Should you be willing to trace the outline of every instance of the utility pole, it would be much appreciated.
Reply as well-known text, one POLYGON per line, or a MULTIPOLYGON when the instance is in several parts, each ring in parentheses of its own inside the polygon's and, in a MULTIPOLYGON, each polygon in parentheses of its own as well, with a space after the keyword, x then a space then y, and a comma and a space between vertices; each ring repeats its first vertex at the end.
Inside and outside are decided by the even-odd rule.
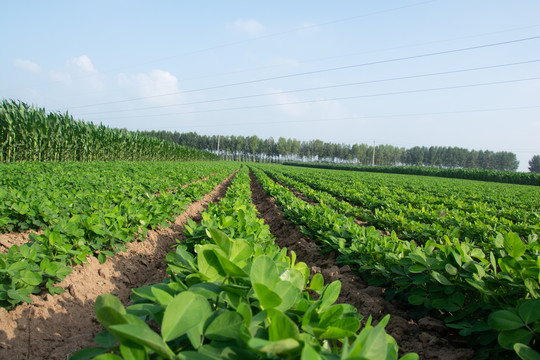
POLYGON ((372 162, 372 166, 375 166, 375 141, 373 141, 373 153, 372 162))
POLYGON ((218 135, 217 151, 217 153, 218 157, 219 155, 220 141, 220 135, 218 135))

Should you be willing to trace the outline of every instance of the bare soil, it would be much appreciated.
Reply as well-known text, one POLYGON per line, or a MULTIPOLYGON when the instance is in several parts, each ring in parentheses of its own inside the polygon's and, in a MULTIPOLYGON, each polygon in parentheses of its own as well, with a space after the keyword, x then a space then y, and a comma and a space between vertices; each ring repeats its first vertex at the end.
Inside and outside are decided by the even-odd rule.
POLYGON ((359 277, 354 274, 348 266, 340 267, 335 264, 335 253, 321 254, 319 249, 314 242, 303 235, 298 227, 284 219, 273 199, 268 196, 254 176, 250 173, 251 179, 252 199, 261 217, 270 227, 270 231, 275 237, 278 245, 296 253, 298 261, 302 261, 309 265, 313 273, 321 273, 327 283, 337 280, 341 280, 342 290, 338 302, 348 303, 356 307, 366 319, 371 315, 376 323, 387 314, 391 315, 386 331, 395 338, 398 343, 401 355, 411 352, 416 352, 421 359, 432 360, 462 360, 471 359, 474 355, 474 351, 466 346, 454 333, 452 329, 446 327, 442 321, 430 317, 422 318, 417 322, 413 321, 409 315, 410 306, 396 301, 386 301, 384 297, 385 288, 369 286, 359 277))
POLYGON ((0 253, 6 253, 14 244, 19 246, 26 243, 30 242, 30 234, 35 233, 33 234, 39 235, 43 233, 42 229, 37 231, 35 230, 27 230, 27 231, 15 233, 0 233, 0 253))
POLYGON ((73 271, 65 280, 57 284, 67 290, 64 294, 53 296, 49 294, 32 296, 33 303, 20 305, 10 311, 0 308, 0 359, 65 359, 79 349, 94 345, 93 340, 96 335, 103 330, 94 315, 94 303, 97 296, 107 293, 115 294, 127 306, 131 289, 162 281, 166 275, 165 257, 177 240, 182 241, 184 228, 188 218, 198 221, 201 213, 210 202, 217 202, 224 196, 234 173, 228 179, 218 186, 202 200, 190 204, 184 213, 177 217, 170 227, 149 232, 146 241, 127 244, 127 252, 118 254, 100 265, 95 257, 89 257, 87 263, 75 266, 73 271))

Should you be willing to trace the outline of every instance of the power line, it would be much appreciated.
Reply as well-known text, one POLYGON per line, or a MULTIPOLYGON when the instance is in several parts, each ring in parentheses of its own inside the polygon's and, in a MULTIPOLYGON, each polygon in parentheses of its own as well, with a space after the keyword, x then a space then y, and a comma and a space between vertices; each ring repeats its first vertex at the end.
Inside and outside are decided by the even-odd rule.
POLYGON ((497 68, 511 66, 528 64, 538 62, 540 61, 540 59, 526 61, 479 67, 447 71, 396 77, 358 82, 345 83, 318 87, 307 88, 292 90, 266 93, 223 98, 209 100, 181 103, 175 104, 154 106, 126 109, 85 113, 79 114, 79 116, 117 113, 124 112, 157 109, 179 106, 203 104, 216 102, 247 99, 252 98, 283 94, 320 90, 351 86, 393 81, 427 77, 439 75, 444 75, 497 68))
POLYGON ((401 61, 421 58, 440 55, 486 48, 533 40, 540 39, 540 35, 531 37, 517 39, 501 42, 480 45, 469 47, 436 52, 411 56, 395 58, 363 63, 317 70, 290 74, 253 80, 224 84, 209 87, 180 91, 157 95, 147 96, 121 100, 84 105, 71 107, 71 109, 83 108, 97 106, 115 104, 141 100, 168 96, 189 93, 211 90, 242 85, 264 82, 268 81, 322 73, 368 66, 401 61))
POLYGON ((438 1, 436 0, 429 0, 382 10, 380 10, 369 13, 342 18, 329 21, 296 28, 279 32, 258 36, 251 38, 233 42, 213 46, 183 53, 175 56, 171 56, 149 61, 135 65, 115 69, 109 71, 114 71, 136 66, 149 64, 166 60, 178 58, 186 56, 205 52, 256 41, 263 39, 284 35, 311 28, 321 27, 338 23, 355 20, 361 18, 404 9, 418 6, 438 1))
MULTIPOLYGON (((300 123, 321 122, 338 121, 355 120, 372 119, 395 118, 410 117, 447 115, 469 113, 471 113, 517 110, 539 109, 540 105, 536 105, 532 106, 512 107, 493 108, 485 109, 464 110, 444 111, 436 112, 416 113, 394 114, 380 115, 360 116, 333 118, 298 120, 286 120, 263 122, 244 122, 230 123, 230 122, 218 124, 193 125, 187 126, 184 128, 201 128, 229 126, 239 126, 246 125, 250 126, 255 125, 268 125, 279 124, 300 123)), ((178 129, 184 127, 173 126, 168 127, 163 127, 163 129, 178 129)))
MULTIPOLYGON (((540 26, 540 25, 532 25, 489 32, 440 40, 430 41, 421 43, 417 43, 405 45, 372 50, 331 56, 309 59, 298 62, 301 64, 311 63, 313 62, 337 59, 354 56, 373 53, 406 48, 429 45, 455 41, 458 40, 468 39, 514 31, 534 28, 540 26)), ((209 74, 193 77, 183 77, 179 80, 194 80, 225 75, 230 75, 250 71, 269 69, 284 66, 282 65, 271 65, 267 66, 243 69, 237 69, 232 71, 209 74)))
POLYGON ((391 92, 359 95, 342 97, 338 97, 327 99, 318 99, 275 104, 265 104, 249 106, 223 108, 203 110, 180 112, 162 114, 140 115, 126 116, 111 118, 98 118, 97 120, 117 119, 126 118, 157 117, 164 116, 193 114, 215 112, 235 110, 242 110, 291 105, 325 102, 343 100, 348 100, 371 97, 408 94, 424 92, 445 90, 466 88, 473 87, 495 85, 535 80, 540 79, 540 77, 530 77, 532 78, 527 78, 501 81, 451 86, 449 87, 442 87, 422 89, 391 92))

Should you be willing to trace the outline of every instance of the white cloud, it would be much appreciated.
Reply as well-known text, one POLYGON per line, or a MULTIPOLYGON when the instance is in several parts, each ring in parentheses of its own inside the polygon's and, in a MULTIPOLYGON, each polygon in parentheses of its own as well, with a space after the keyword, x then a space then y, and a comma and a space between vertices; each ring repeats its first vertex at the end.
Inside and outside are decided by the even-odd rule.
MULTIPOLYGON (((118 83, 120 87, 130 89, 136 95, 142 97, 151 97, 153 96, 179 92, 178 83, 178 79, 168 71, 156 69, 147 73, 129 74, 120 74, 118 77, 118 83)), ((158 97, 146 99, 148 102, 159 105, 166 105, 180 101, 179 100, 179 95, 173 96, 158 97)))
POLYGON ((265 27, 259 22, 253 19, 246 20, 238 19, 234 22, 234 27, 238 30, 248 35, 249 36, 256 36, 260 34, 264 29, 265 27))
POLYGON ((15 59, 12 63, 15 67, 26 72, 35 73, 33 74, 38 74, 42 71, 41 70, 40 66, 36 63, 31 61, 25 60, 15 59))
POLYGON ((82 55, 69 60, 70 64, 74 65, 79 69, 85 72, 91 73, 95 73, 97 71, 96 70, 90 59, 87 55, 82 55))
POLYGON ((49 71, 49 77, 54 81, 65 85, 76 86, 84 88, 89 88, 96 90, 104 90, 104 79, 95 68, 91 60, 88 56, 83 54, 79 56, 68 59, 61 68, 49 71))

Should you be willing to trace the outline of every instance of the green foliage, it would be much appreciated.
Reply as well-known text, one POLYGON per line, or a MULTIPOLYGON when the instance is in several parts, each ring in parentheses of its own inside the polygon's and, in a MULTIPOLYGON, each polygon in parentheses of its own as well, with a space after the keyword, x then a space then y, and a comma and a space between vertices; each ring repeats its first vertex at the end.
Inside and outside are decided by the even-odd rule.
POLYGON ((496 311, 490 314, 488 320, 489 326, 493 329, 499 331, 498 342, 504 349, 513 350, 523 359, 538 359, 540 355, 538 351, 540 347, 540 300, 531 300, 529 299, 522 302, 519 306, 505 310, 496 311))
MULTIPOLYGON (((459 329, 461 335, 474 338, 478 343, 485 345, 496 339, 503 329, 487 321, 491 312, 514 307, 527 299, 540 299, 540 262, 538 258, 538 244, 533 232, 525 242, 514 232, 496 233, 487 241, 482 241, 481 246, 468 239, 461 240, 444 235, 440 239, 423 239, 423 244, 399 239, 394 231, 387 237, 373 227, 359 226, 352 218, 338 213, 347 208, 340 202, 327 196, 317 194, 320 203, 312 205, 298 198, 289 190, 272 180, 259 167, 252 169, 263 187, 276 201, 286 218, 300 226, 303 233, 317 241, 324 249, 331 249, 341 254, 336 260, 343 265, 347 264, 356 269, 368 281, 377 285, 386 285, 388 296, 407 299, 411 304, 421 306, 435 316, 442 316, 449 327, 459 329)), ((539 327, 529 326, 529 333, 522 329, 512 328, 510 333, 499 336, 505 349, 510 349, 517 343, 527 346, 529 340, 538 336, 539 327)), ((335 188, 348 188, 326 177, 325 181, 335 188)), ((265 166, 266 170, 281 180, 288 180, 265 166)), ((514 323, 520 326, 525 323, 514 316, 514 323)), ((295 187, 302 185, 297 182, 287 182, 295 187)), ((527 349, 520 347, 520 352, 529 353, 527 349)), ((384 200, 390 202, 388 197, 384 200)))
POLYGON ((296 167, 303 167, 323 169, 383 173, 428 176, 437 177, 463 179, 505 183, 527 185, 540 185, 540 175, 533 173, 527 173, 511 171, 495 170, 476 168, 448 168, 420 166, 361 166, 340 164, 286 162, 284 165, 288 165, 296 167))
MULTIPOLYGON (((287 256, 287 251, 276 246, 267 226, 257 219, 257 213, 251 202, 247 168, 238 173, 222 201, 205 212, 201 224, 192 223, 186 231, 187 244, 179 244, 174 252, 167 255, 169 277, 160 283, 133 290, 131 305, 124 309, 113 295, 102 295, 96 302, 96 315, 107 331, 95 339, 100 346, 84 349, 74 355, 74 359, 84 359, 103 352, 126 359, 136 358, 195 359, 240 359, 282 358, 299 359, 398 359, 398 348, 395 340, 384 331, 388 317, 373 328, 370 319, 360 332, 362 317, 352 305, 334 303, 339 294, 340 282, 325 285, 320 275, 311 279, 306 264, 295 262, 295 255, 287 256), (312 298, 306 289, 312 289, 320 294, 318 301, 312 298), (205 228, 204 223, 214 225, 205 228)), ((401 359, 418 359, 414 353, 401 359)))
POLYGON ((39 293, 45 289, 52 294, 62 293, 63 289, 54 285, 71 273, 71 265, 85 262, 88 256, 96 256, 101 263, 118 251, 125 249, 125 244, 138 239, 143 240, 148 229, 165 224, 184 210, 189 203, 209 192, 234 170, 235 165, 227 166, 217 163, 174 163, 170 162, 136 163, 119 162, 111 163, 96 163, 91 164, 77 163, 40 163, 0 164, 1 173, 0 180, 0 213, 3 220, 0 231, 4 232, 43 228, 43 234, 30 236, 30 243, 12 247, 5 253, 0 253, 0 306, 10 308, 22 302, 31 302, 29 295, 39 293), (211 175, 206 181, 193 182, 211 175), (180 189, 185 184, 191 185, 180 189))
POLYGON ((218 160, 217 156, 205 151, 197 150, 122 129, 113 129, 100 125, 75 120, 69 114, 51 113, 46 113, 45 109, 37 109, 21 102, 2 100, 0 107, 0 162, 39 161, 169 161, 218 160))
POLYGON ((275 165, 264 169, 269 175, 288 186, 293 188, 312 200, 323 204, 344 215, 352 217, 382 230, 395 231, 401 239, 423 243, 427 239, 441 240, 444 236, 466 238, 479 242, 485 249, 489 247, 497 233, 515 232, 524 238, 535 238, 540 231, 540 218, 537 210, 540 206, 540 190, 536 187, 529 187, 434 178, 335 171, 326 171, 294 168, 275 165))
POLYGON ((529 162, 529 171, 532 173, 540 173, 540 155, 534 155, 529 162))

